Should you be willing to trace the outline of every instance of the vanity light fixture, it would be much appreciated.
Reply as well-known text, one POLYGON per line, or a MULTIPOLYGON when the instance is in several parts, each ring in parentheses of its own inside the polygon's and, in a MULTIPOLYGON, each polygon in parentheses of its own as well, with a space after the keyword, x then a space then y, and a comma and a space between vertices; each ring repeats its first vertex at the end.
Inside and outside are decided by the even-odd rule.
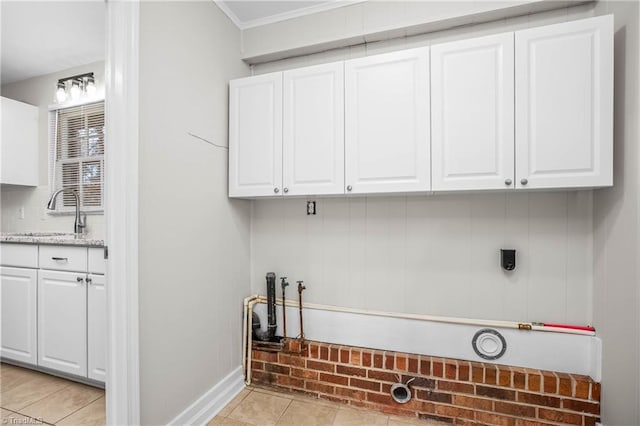
POLYGON ((57 103, 63 103, 70 98, 75 101, 85 98, 95 97, 96 91, 94 72, 91 72, 64 78, 58 80, 56 88, 56 99, 57 103))

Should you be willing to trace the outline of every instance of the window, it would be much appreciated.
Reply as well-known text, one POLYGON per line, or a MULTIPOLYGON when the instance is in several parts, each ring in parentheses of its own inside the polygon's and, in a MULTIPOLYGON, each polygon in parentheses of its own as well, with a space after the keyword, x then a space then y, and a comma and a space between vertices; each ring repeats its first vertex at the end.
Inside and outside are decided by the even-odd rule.
MULTIPOLYGON (((105 142, 104 125, 104 101, 66 108, 51 111, 50 136, 50 184, 52 192, 62 188, 69 188, 74 189, 78 192, 81 202, 81 208, 83 212, 102 212, 104 199, 104 146, 105 142)), ((75 211, 75 203, 73 193, 65 192, 59 197, 56 207, 56 212, 70 212, 75 211)))

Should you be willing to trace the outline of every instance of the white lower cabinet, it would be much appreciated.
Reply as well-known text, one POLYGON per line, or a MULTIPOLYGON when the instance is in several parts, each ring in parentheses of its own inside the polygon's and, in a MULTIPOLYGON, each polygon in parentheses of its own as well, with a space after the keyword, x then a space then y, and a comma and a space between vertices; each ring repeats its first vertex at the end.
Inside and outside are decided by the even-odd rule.
POLYGON ((106 281, 104 275, 89 274, 87 280, 87 323, 88 331, 87 336, 88 340, 87 345, 88 373, 87 371, 88 378, 104 382, 106 377, 106 348, 107 338, 106 289, 106 281))
POLYGON ((78 376, 87 376, 87 301, 86 274, 82 273, 40 270, 38 280, 38 365, 78 376))
POLYGON ((37 302, 37 269, 0 267, 1 313, 1 344, 0 355, 4 358, 34 365, 37 365, 37 314, 36 310, 37 302))

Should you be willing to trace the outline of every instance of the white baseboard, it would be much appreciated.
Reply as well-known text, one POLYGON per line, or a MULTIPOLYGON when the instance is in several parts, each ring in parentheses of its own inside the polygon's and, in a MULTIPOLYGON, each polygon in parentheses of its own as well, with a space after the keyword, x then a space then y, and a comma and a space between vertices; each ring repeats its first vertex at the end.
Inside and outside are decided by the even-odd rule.
POLYGON ((240 393, 245 386, 242 368, 238 367, 227 376, 206 392, 169 423, 169 425, 174 425, 178 426, 185 425, 204 425, 226 406, 234 397, 240 393))

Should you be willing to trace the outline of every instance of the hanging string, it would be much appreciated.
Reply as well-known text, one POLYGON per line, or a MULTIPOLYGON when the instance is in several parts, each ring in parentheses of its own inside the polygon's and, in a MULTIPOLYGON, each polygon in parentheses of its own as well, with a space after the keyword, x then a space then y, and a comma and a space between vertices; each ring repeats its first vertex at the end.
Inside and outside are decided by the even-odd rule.
POLYGON ((203 141, 209 144, 219 148, 225 149, 229 149, 228 146, 220 145, 206 139, 191 132, 187 132, 187 134, 195 138, 203 141))

